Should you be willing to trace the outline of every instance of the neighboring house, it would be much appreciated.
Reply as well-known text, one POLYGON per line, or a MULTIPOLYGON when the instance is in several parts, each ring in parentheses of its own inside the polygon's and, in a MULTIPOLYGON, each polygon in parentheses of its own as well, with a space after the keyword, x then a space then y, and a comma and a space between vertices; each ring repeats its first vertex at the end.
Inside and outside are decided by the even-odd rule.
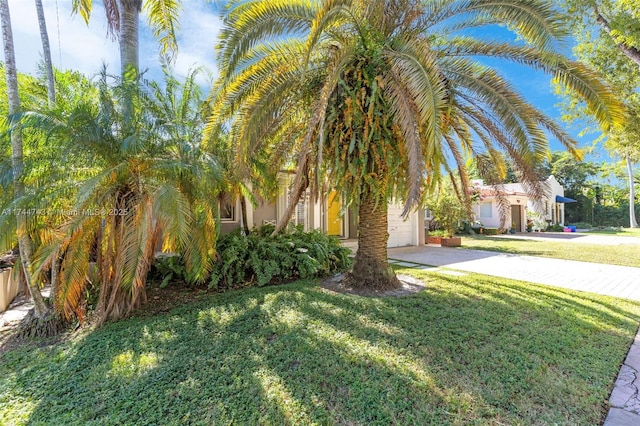
MULTIPOLYGON (((534 203, 529 197, 526 191, 521 183, 505 184, 500 188, 501 195, 509 204, 505 226, 519 232, 526 231, 527 220, 533 217, 532 212, 536 213, 548 224, 564 225, 564 203, 575 202, 575 200, 564 197, 564 188, 558 182, 554 176, 550 176, 544 183, 547 188, 546 193, 538 203, 534 203)), ((473 206, 474 218, 487 227, 500 227, 500 211, 497 198, 497 189, 491 186, 484 185, 480 179, 473 182, 474 191, 479 195, 479 199, 473 206)))
MULTIPOLYGON (((297 225, 303 225, 305 230, 319 229, 329 234, 345 240, 357 240, 357 216, 355 212, 348 209, 344 212, 339 198, 332 192, 326 199, 312 201, 308 192, 298 203, 290 222, 297 225)), ((402 206, 390 204, 388 210, 388 228, 389 234, 388 247, 415 246, 424 244, 424 215, 416 211, 412 211, 404 221, 401 216, 402 206)), ((286 208, 293 179, 293 175, 282 174, 279 184, 279 192, 277 200, 264 202, 256 207, 247 202, 247 224, 249 229, 267 224, 276 224, 282 216, 286 208)), ((223 202, 220 207, 221 213, 221 232, 226 233, 241 226, 240 203, 223 202)))

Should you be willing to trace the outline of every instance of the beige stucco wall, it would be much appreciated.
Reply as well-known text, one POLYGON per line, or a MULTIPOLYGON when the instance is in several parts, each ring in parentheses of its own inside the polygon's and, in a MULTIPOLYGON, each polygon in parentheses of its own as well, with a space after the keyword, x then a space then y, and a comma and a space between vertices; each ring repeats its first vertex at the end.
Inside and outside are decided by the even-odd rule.
POLYGON ((13 273, 13 269, 6 269, 0 273, 0 312, 4 312, 7 308, 11 302, 16 296, 18 292, 18 282, 12 278, 13 273))

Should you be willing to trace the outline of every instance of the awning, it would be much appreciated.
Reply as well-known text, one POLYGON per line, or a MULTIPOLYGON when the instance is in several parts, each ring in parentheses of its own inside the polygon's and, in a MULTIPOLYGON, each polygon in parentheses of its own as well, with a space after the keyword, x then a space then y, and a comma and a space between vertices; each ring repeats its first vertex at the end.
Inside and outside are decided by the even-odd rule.
POLYGON ((556 196, 556 202, 559 203, 570 203, 577 202, 577 200, 557 195, 556 196))

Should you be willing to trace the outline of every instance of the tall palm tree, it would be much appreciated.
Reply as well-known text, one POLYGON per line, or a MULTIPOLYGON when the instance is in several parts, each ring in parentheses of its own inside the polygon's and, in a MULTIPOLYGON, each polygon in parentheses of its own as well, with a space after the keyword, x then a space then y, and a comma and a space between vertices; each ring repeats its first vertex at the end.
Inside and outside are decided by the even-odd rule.
POLYGON ((49 105, 52 106, 55 104, 55 85, 52 61, 49 40, 43 6, 42 0, 35 0, 36 9, 38 18, 38 22, 40 31, 43 50, 43 57, 47 83, 47 92, 49 105))
MULTIPOLYGON (((112 35, 118 38, 120 49, 122 75, 131 69, 139 71, 139 16, 142 9, 146 11, 149 23, 161 44, 161 54, 174 54, 177 50, 176 33, 179 29, 178 16, 182 8, 180 0, 103 0, 104 7, 109 31, 112 35)), ((73 13, 79 13, 88 25, 92 9, 92 0, 72 0, 73 13)))
MULTIPOLYGON (((23 180, 24 165, 23 154, 23 147, 21 129, 16 119, 16 115, 20 112, 20 102, 18 90, 18 83, 9 7, 7 0, 0 0, 0 19, 2 28, 8 101, 11 129, 12 166, 13 174, 14 197, 17 202, 23 197, 25 190, 23 180)), ((24 275, 34 303, 35 316, 39 318, 44 317, 49 311, 37 285, 31 280, 31 269, 32 247, 27 225, 27 217, 18 207, 16 214, 18 244, 20 252, 20 258, 24 271, 24 275)))
POLYGON ((163 85, 147 83, 140 86, 138 81, 123 80, 111 88, 104 73, 100 82, 100 105, 89 102, 79 104, 69 113, 32 114, 29 121, 69 148, 64 154, 69 162, 80 158, 94 167, 75 182, 74 205, 59 228, 51 231, 49 240, 38 252, 34 261, 38 272, 48 267, 54 259, 61 257, 59 289, 55 297, 64 314, 79 313, 84 290, 91 275, 100 289, 97 309, 100 322, 125 316, 146 300, 145 284, 148 271, 160 242, 166 250, 178 252, 183 255, 195 281, 204 279, 210 271, 216 236, 216 205, 214 201, 221 178, 216 161, 199 148, 200 134, 203 124, 194 76, 190 76, 182 88, 169 76, 163 85), (92 261, 96 264, 97 273, 91 273, 92 261))
POLYGON ((434 189, 443 177, 461 176, 462 188, 456 188, 463 198, 466 193, 465 155, 476 158, 481 173, 495 183, 505 171, 505 156, 512 159, 523 182, 539 195, 543 192, 533 167, 548 154, 547 132, 575 153, 576 142, 545 114, 530 104, 485 58, 509 61, 548 73, 582 97, 600 122, 620 120, 621 109, 608 88, 587 68, 558 54, 566 35, 561 18, 550 2, 527 0, 315 0, 238 0, 229 2, 218 51, 221 76, 213 92, 216 102, 208 131, 213 132, 217 123, 231 123, 231 135, 237 147, 237 162, 246 164, 258 151, 271 156, 273 168, 296 162, 297 174, 289 206, 289 214, 307 185, 316 196, 326 183, 358 210, 358 250, 349 280, 356 286, 386 288, 399 285, 387 262, 387 203, 393 198, 404 200, 404 214, 422 203, 425 195, 434 189), (496 25, 505 26, 520 36, 509 41, 490 38, 496 25))

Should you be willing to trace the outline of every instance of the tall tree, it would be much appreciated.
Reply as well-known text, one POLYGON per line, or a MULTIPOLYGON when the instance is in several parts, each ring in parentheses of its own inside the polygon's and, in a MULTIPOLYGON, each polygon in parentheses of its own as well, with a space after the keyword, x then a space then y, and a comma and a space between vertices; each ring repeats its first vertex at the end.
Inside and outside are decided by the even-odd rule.
MULTIPOLYGON (((5 63, 5 72, 7 84, 8 108, 10 117, 13 179, 15 201, 19 202, 25 191, 23 180, 24 165, 22 136, 20 126, 16 117, 20 110, 17 73, 9 7, 8 0, 0 0, 0 19, 2 28, 5 63)), ((23 212, 18 202, 15 210, 17 226, 17 234, 20 253, 20 258, 35 307, 35 316, 39 318, 45 316, 48 312, 48 308, 42 296, 38 287, 31 278, 31 263, 32 253, 31 240, 28 232, 27 217, 23 212)))
POLYGON ((35 0, 37 14, 43 50, 43 58, 47 82, 47 92, 49 105, 52 106, 55 104, 55 83, 49 40, 43 6, 42 0, 35 0))
POLYGON ((548 154, 547 131, 575 152, 576 142, 552 120, 525 100, 498 70, 483 63, 479 58, 494 58, 515 62, 549 73, 584 98, 602 123, 621 120, 621 109, 608 88, 589 69, 556 53, 567 34, 558 11, 548 2, 524 0, 494 1, 430 0, 331 0, 321 1, 281 0, 230 1, 218 49, 221 78, 214 91, 216 102, 209 130, 232 119, 231 135, 237 146, 238 164, 247 164, 257 151, 270 153, 274 168, 296 161, 297 174, 286 220, 307 185, 316 196, 326 183, 358 210, 358 250, 350 280, 354 286, 385 288, 399 285, 387 262, 387 203, 393 198, 404 200, 404 214, 422 203, 425 195, 437 187, 442 178, 459 174, 462 187, 455 188, 462 198, 467 192, 466 154, 479 159, 479 173, 493 183, 505 178, 505 157, 511 158, 522 182, 528 184, 535 196, 543 192, 534 167, 548 154), (518 40, 498 41, 466 29, 503 25, 517 33, 518 40))
POLYGON ((162 84, 151 82, 140 85, 125 78, 112 87, 104 73, 99 83, 100 99, 97 103, 90 99, 80 102, 69 111, 52 111, 30 115, 29 124, 44 131, 52 139, 68 147, 61 155, 67 164, 79 159, 93 166, 75 178, 75 194, 68 195, 68 182, 57 182, 60 192, 72 197, 73 205, 49 239, 38 251, 34 260, 38 272, 46 268, 62 254, 59 289, 55 297, 60 308, 67 315, 78 312, 90 275, 99 290, 97 311, 99 322, 121 318, 146 301, 146 278, 161 238, 165 249, 182 254, 194 281, 203 280, 211 270, 212 252, 216 237, 216 196, 221 183, 217 162, 199 147, 203 122, 200 110, 202 103, 194 75, 190 75, 182 86, 168 74, 162 84), (92 272, 93 261, 97 270, 92 272))
MULTIPOLYGON (((563 0, 569 14, 572 31, 578 42, 574 50, 577 57, 600 71, 615 87, 616 91, 627 106, 628 116, 623 127, 615 129, 607 133, 608 139, 606 146, 612 152, 622 157, 626 164, 629 183, 629 221, 631 227, 638 227, 634 206, 635 196, 633 165, 640 157, 640 93, 640 14, 636 0, 563 0)), ((584 116, 579 103, 573 101, 567 103, 568 119, 584 116)))
MULTIPOLYGON (((180 0, 103 0, 109 32, 118 39, 120 48, 121 68, 123 75, 130 69, 139 71, 139 16, 142 9, 147 13, 148 22, 161 44, 161 54, 174 54, 177 50, 176 33, 179 29, 178 16, 182 8, 180 0)), ((78 12, 88 25, 92 10, 92 0, 72 0, 74 14, 78 12)))
POLYGON ((636 94, 629 97, 628 119, 623 130, 611 132, 606 143, 607 148, 621 155, 626 165, 626 171, 629 187, 629 221, 631 229, 640 227, 636 219, 635 206, 635 200, 636 196, 634 174, 634 163, 640 162, 640 95, 636 94))

